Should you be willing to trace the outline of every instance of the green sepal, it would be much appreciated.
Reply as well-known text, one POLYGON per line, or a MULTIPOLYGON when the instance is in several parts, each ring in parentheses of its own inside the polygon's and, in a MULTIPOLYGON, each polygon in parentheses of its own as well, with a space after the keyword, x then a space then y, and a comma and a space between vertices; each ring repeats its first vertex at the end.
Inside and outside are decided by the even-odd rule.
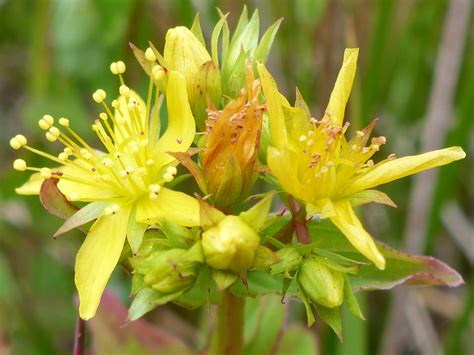
POLYGON ((160 223, 160 228, 170 243, 173 248, 180 248, 184 249, 188 247, 194 240, 193 236, 191 232, 188 228, 181 226, 175 223, 171 222, 164 218, 160 223))
POLYGON ((239 278, 237 274, 234 273, 217 270, 213 270, 212 273, 212 277, 216 284, 217 288, 218 291, 222 291, 225 290, 233 284, 239 278))
POLYGON ((272 250, 267 247, 263 246, 259 246, 256 250, 252 266, 253 269, 262 270, 269 269, 271 266, 276 264, 282 260, 272 251, 272 250))
POLYGON ((343 338, 342 329, 342 320, 340 307, 334 309, 330 309, 325 307, 318 304, 314 304, 314 305, 320 318, 330 327, 331 327, 342 343, 343 338))
POLYGON ((202 29, 200 22, 200 17, 199 13, 196 13, 193 23, 190 29, 191 31, 202 44, 204 46, 206 46, 203 34, 202 29))
POLYGON ((355 296, 353 292, 352 288, 346 275, 344 275, 344 304, 351 313, 357 317, 363 320, 365 320, 365 318, 360 307, 356 297, 355 296))
POLYGON ((161 293, 149 288, 147 288, 139 292, 134 299, 129 309, 128 316, 129 320, 133 321, 138 319, 155 308, 159 306, 167 303, 177 298, 183 294, 184 290, 172 293, 166 294, 161 293))
POLYGON ((272 192, 267 194, 256 204, 251 208, 246 211, 242 212, 239 216, 251 227, 257 232, 261 230, 265 223, 267 219, 271 206, 274 195, 272 192))

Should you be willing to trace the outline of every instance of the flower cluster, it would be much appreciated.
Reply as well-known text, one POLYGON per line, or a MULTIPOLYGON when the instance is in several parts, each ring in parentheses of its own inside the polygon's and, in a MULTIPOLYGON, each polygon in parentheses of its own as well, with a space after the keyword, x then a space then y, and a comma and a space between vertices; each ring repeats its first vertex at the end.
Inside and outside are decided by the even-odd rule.
MULTIPOLYGON (((56 235, 94 221, 76 257, 75 281, 79 295, 81 317, 88 320, 94 316, 111 273, 119 262, 132 272, 132 294, 136 295, 130 310, 130 318, 135 319, 159 305, 172 302, 189 307, 197 307, 207 302, 219 302, 220 291, 227 289, 239 297, 271 293, 300 297, 307 307, 309 322, 313 320, 312 305, 330 325, 344 302, 356 315, 363 317, 352 293, 351 281, 365 286, 364 270, 376 275, 390 275, 390 262, 399 262, 384 245, 373 240, 356 215, 354 207, 373 202, 394 206, 389 196, 373 188, 391 181, 463 158, 465 154, 459 146, 402 158, 391 155, 376 164, 371 158, 387 140, 382 136, 370 138, 376 122, 346 138, 349 123, 343 120, 356 70, 358 49, 347 49, 327 109, 317 118, 311 115, 307 105, 299 93, 293 107, 279 91, 274 79, 264 64, 279 26, 279 20, 260 37, 258 11, 249 19, 245 9, 231 37, 225 14, 213 29, 210 52, 206 47, 198 16, 190 29, 181 26, 168 30, 163 55, 151 44, 143 51, 132 45, 133 51, 149 79, 149 90, 144 100, 125 83, 126 66, 122 61, 112 63, 109 70, 120 79, 118 90, 109 101, 104 90, 97 89, 91 97, 102 109, 91 126, 101 149, 75 132, 69 119, 45 115, 38 122, 48 142, 59 142, 63 148, 56 156, 31 147, 23 135, 16 135, 9 143, 13 149, 25 149, 52 161, 52 167, 31 167, 22 158, 14 161, 14 170, 35 172, 27 183, 17 189, 18 194, 42 194, 44 183, 53 180, 66 202, 79 203, 80 209, 69 217, 56 235), (179 183, 190 177, 194 178, 192 195, 179 190, 179 183), (258 177, 267 184, 264 194, 253 194, 258 177), (276 195, 286 208, 276 214, 271 212, 276 195)), ((420 270, 406 269, 410 275, 420 270)))

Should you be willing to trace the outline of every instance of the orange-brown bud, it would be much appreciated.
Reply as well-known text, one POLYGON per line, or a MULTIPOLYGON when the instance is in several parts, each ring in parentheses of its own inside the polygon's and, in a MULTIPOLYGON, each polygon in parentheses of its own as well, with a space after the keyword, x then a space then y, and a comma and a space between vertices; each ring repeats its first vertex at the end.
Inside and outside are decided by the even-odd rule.
POLYGON ((252 69, 247 67, 247 89, 242 91, 240 97, 228 103, 223 110, 209 110, 206 123, 207 137, 201 158, 205 178, 209 192, 212 194, 215 204, 220 207, 226 207, 247 197, 250 193, 257 176, 257 166, 262 124, 262 117, 266 107, 259 104, 260 82, 254 79, 252 69))

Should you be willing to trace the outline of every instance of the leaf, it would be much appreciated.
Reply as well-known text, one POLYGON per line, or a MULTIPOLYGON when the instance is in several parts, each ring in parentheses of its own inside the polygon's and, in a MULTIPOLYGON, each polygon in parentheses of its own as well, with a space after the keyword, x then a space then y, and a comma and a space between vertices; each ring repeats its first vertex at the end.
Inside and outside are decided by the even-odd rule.
POLYGON ((365 320, 365 318, 361 310, 357 300, 352 290, 351 284, 350 284, 347 276, 345 274, 344 279, 344 304, 350 312, 360 319, 365 320))
MULTIPOLYGON (((379 270, 372 265, 366 265, 362 266, 357 274, 349 277, 352 287, 356 290, 389 289, 401 284, 414 285, 424 285, 456 287, 464 283, 462 278, 457 272, 441 261, 433 257, 412 255, 398 251, 381 242, 376 242, 378 248, 386 260, 386 270, 379 270)), ((311 234, 315 241, 317 248, 327 250, 355 260, 366 262, 366 260, 348 241, 340 231, 327 219, 318 223, 313 221, 309 225, 311 234)))
POLYGON ((149 312, 158 306, 165 304, 180 296, 184 293, 184 289, 173 293, 165 294, 161 293, 150 288, 147 288, 137 293, 132 303, 128 312, 128 319, 132 321, 136 320, 140 318, 145 314, 149 312))
POLYGON ((392 207, 396 208, 397 206, 390 198, 389 196, 382 192, 377 190, 366 190, 354 193, 350 195, 343 197, 349 200, 352 206, 354 207, 371 203, 375 203, 382 204, 392 207))
POLYGON ((283 278, 281 275, 275 275, 273 276, 265 272, 259 271, 249 271, 247 275, 247 285, 245 286, 241 283, 235 283, 232 287, 232 292, 237 295, 243 297, 249 296, 253 297, 270 294, 282 294, 282 290, 283 278))
POLYGON ((254 59, 255 57, 255 61, 265 63, 267 59, 269 53, 277 32, 281 23, 284 19, 282 18, 277 20, 273 25, 269 27, 262 37, 256 49, 254 59))
POLYGON ((160 228, 170 243, 174 248, 182 248, 186 249, 194 239, 190 230, 184 227, 170 221, 166 219, 163 219, 160 224, 160 228))
POLYGON ((273 265, 279 263, 281 260, 272 250, 264 246, 258 246, 258 247, 255 252, 254 260, 252 266, 253 269, 268 269, 273 265))
POLYGON ((155 353, 189 355, 195 353, 179 339, 170 335, 164 330, 144 320, 140 320, 132 322, 127 320, 127 310, 117 297, 110 291, 106 290, 102 299, 100 307, 95 318, 88 322, 92 337, 93 353, 102 354, 123 354, 127 355, 155 353))
POLYGON ((214 28, 212 33, 211 40, 211 45, 212 59, 214 63, 218 66, 219 66, 218 50, 218 43, 219 37, 227 18, 228 14, 225 14, 217 23, 214 28))
POLYGON ((55 178, 51 178, 49 179, 45 179, 41 185, 39 196, 41 202, 44 207, 49 213, 62 219, 67 219, 76 213, 79 208, 68 201, 64 195, 60 191, 57 186, 59 180, 55 178))
POLYGON ((187 291, 183 295, 172 301, 182 307, 190 309, 195 309, 201 306, 206 303, 217 303, 217 299, 214 297, 212 297, 215 292, 211 292, 211 273, 207 265, 200 268, 198 276, 193 286, 187 291))
POLYGON ((283 336, 281 337, 276 355, 286 355, 290 354, 295 355, 317 355, 318 353, 316 341, 312 331, 308 329, 298 325, 292 325, 284 331, 283 336))
POLYGON ((200 18, 199 13, 196 13, 193 23, 190 30, 202 44, 204 46, 206 45, 205 42, 202 31, 202 28, 200 22, 200 18))
POLYGON ((270 354, 276 342, 289 308, 281 304, 280 296, 265 296, 254 300, 249 300, 248 303, 255 302, 259 305, 252 315, 249 311, 254 311, 246 306, 245 328, 249 327, 254 330, 253 334, 249 334, 247 333, 245 350, 244 351, 246 355, 251 355, 270 354))
POLYGON ((149 226, 146 224, 137 222, 136 217, 136 206, 134 205, 131 211, 130 216, 128 221, 127 232, 127 239, 133 254, 137 254, 138 251, 142 243, 145 232, 149 226))
POLYGON ((326 324, 330 326, 338 337, 341 342, 343 341, 342 328, 341 312, 339 307, 334 309, 330 309, 322 306, 318 304, 314 304, 319 316, 326 324))
MULTIPOLYGON (((76 212, 70 217, 66 220, 64 224, 56 231, 53 237, 56 238, 61 235, 73 229, 81 226, 89 222, 98 218, 104 209, 109 203, 105 202, 99 202, 95 201, 88 204, 76 212)), ((82 227, 81 230, 86 231, 82 227)))
POLYGON ((251 227, 257 232, 261 230, 264 224, 267 219, 271 206, 274 195, 274 193, 269 193, 249 210, 242 212, 239 216, 251 227))
POLYGON ((202 199, 198 199, 200 207, 200 225, 203 226, 210 226, 217 225, 225 216, 225 214, 210 205, 202 199))
POLYGON ((221 271, 219 270, 213 270, 212 273, 212 277, 215 282, 217 286, 218 291, 222 291, 226 289, 232 285, 238 278, 238 275, 233 273, 221 271))

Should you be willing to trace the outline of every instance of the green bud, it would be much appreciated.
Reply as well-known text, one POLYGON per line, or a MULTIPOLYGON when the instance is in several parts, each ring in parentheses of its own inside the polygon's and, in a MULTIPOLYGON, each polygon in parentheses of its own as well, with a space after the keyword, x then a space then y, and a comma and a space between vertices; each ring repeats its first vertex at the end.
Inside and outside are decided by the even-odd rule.
POLYGON ((276 256, 281 260, 278 264, 272 266, 270 271, 274 274, 292 271, 298 269, 303 259, 301 255, 295 248, 286 247, 281 249, 276 252, 276 256))
POLYGON ((202 235, 202 245, 207 264, 213 268, 219 270, 225 270, 240 273, 247 271, 252 265, 255 256, 255 252, 259 245, 260 238, 257 233, 238 216, 226 216, 216 225, 206 230, 202 235))
POLYGON ((344 278, 343 274, 328 267, 323 263, 313 258, 308 258, 302 262, 298 276, 298 280, 305 294, 314 302, 328 308, 334 308, 339 306, 343 303, 344 278))

